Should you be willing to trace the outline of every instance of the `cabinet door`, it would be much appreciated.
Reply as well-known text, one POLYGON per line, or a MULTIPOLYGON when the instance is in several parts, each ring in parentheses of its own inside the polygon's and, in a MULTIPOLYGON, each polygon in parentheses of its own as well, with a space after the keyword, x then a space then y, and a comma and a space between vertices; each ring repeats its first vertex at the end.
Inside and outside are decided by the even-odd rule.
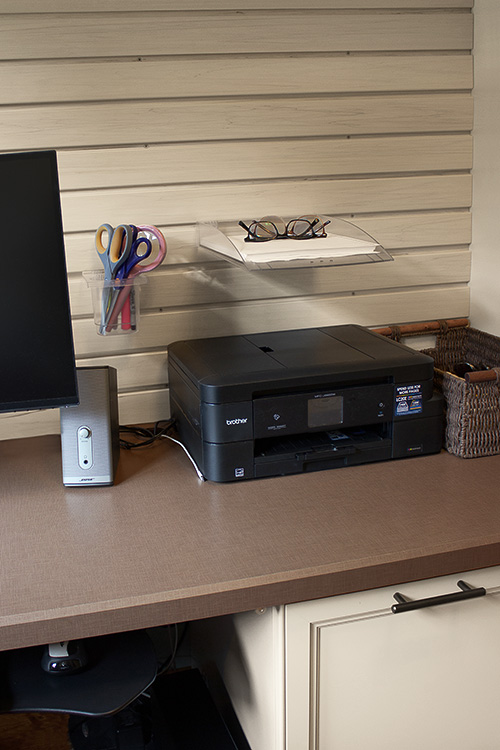
POLYGON ((500 567, 442 578, 288 606, 286 612, 286 750, 443 750, 497 750, 500 746, 500 722, 497 715, 500 702, 500 567), (412 601, 460 591, 456 584, 459 578, 474 587, 486 587, 485 596, 393 614, 391 608, 396 590, 412 601))

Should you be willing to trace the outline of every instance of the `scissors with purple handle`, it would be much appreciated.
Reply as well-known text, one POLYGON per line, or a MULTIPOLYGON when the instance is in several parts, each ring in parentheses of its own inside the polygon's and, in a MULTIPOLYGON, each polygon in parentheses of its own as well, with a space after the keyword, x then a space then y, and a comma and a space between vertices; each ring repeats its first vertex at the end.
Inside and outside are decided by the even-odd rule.
MULTIPOLYGON (((139 237, 139 231, 136 226, 130 225, 133 236, 132 246, 128 255, 124 262, 117 271, 116 279, 128 279, 130 272, 134 266, 150 256, 152 249, 152 243, 150 239, 146 237, 139 237), (140 247, 144 244, 144 248, 140 247)), ((128 330, 133 327, 131 320, 131 303, 134 297, 134 290, 132 288, 121 310, 121 329, 128 330)), ((125 286, 121 284, 120 289, 125 286)))
POLYGON ((118 268, 116 274, 116 279, 123 279, 128 277, 130 272, 135 265, 150 256, 152 249, 152 244, 150 239, 146 237, 139 237, 139 228, 133 225, 128 226, 132 232, 132 241, 130 249, 123 261, 123 262, 118 268), (138 252, 141 245, 145 245, 144 250, 140 253, 138 252))

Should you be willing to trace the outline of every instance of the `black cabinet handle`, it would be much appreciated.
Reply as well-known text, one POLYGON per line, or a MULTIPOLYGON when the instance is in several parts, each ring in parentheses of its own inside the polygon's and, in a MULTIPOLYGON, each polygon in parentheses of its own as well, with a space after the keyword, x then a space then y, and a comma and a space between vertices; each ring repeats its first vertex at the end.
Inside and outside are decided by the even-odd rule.
POLYGON ((486 595, 486 589, 483 587, 473 587, 461 580, 459 580, 456 585, 462 590, 447 594, 415 600, 406 599, 401 593, 397 592, 394 595, 394 599, 399 603, 392 605, 391 609, 394 614, 427 607, 440 605, 468 599, 480 597, 486 595))

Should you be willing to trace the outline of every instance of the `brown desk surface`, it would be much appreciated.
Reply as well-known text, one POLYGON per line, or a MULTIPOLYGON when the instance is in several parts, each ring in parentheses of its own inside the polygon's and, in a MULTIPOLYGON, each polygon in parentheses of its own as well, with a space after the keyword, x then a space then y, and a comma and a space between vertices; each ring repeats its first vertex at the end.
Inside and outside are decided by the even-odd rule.
POLYGON ((222 485, 199 481, 181 448, 165 440, 150 448, 122 453, 115 487, 64 488, 62 484, 59 436, 0 442, 1 526, 0 649, 139 628, 303 600, 500 564, 500 456, 469 460, 442 454, 307 474, 222 485))

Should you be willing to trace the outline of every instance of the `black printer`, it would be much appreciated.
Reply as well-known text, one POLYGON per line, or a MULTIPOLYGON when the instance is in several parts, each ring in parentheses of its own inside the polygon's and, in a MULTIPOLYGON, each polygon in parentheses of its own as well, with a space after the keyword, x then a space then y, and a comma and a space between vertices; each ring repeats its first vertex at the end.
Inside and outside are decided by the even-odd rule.
POLYGON ((357 325, 340 326, 179 341, 169 346, 169 380, 171 411, 180 438, 206 479, 218 482, 235 481, 325 469, 438 452, 442 445, 443 396, 433 391, 433 361, 431 357, 357 325))

